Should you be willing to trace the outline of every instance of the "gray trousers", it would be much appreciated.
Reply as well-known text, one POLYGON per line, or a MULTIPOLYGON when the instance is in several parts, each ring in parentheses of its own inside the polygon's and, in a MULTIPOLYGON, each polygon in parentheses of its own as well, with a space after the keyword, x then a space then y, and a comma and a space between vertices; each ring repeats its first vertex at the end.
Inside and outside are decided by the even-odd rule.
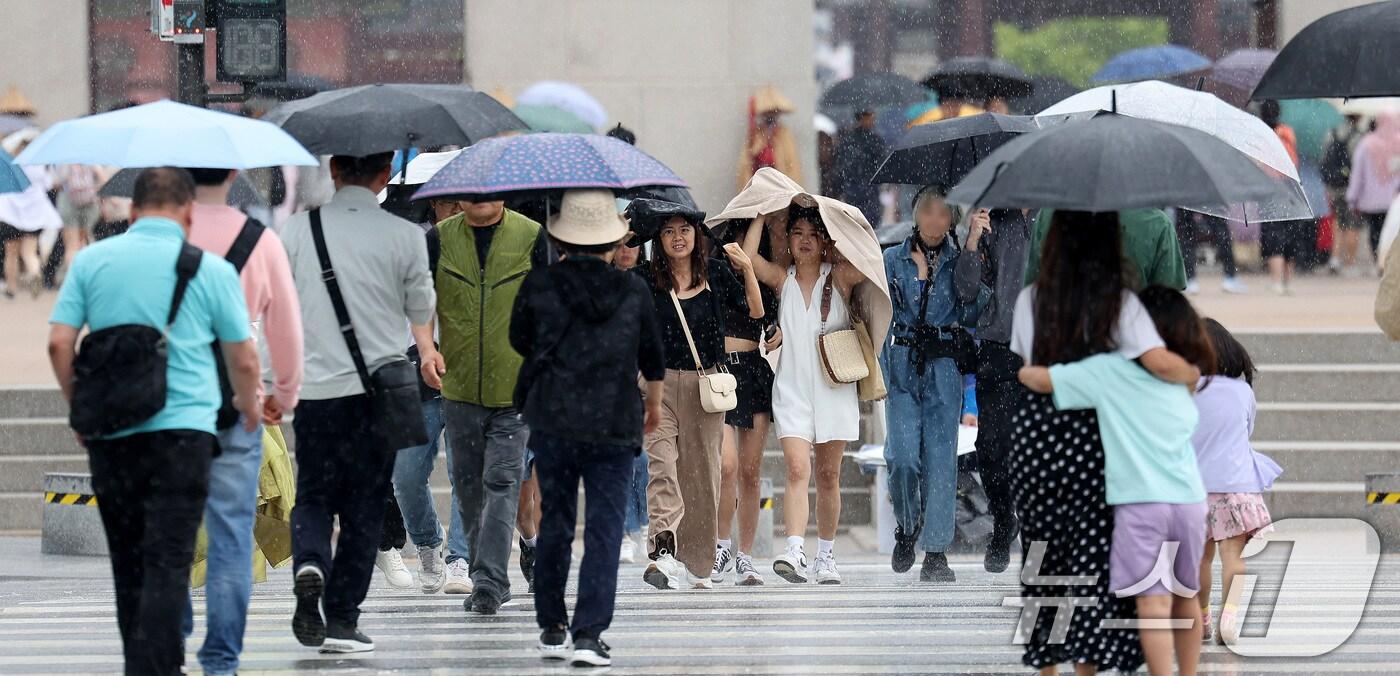
POLYGON ((510 584, 507 573, 515 528, 526 442, 528 433, 520 416, 513 408, 489 408, 444 399, 443 410, 454 484, 462 524, 468 531, 468 540, 471 544, 469 569, 475 590, 503 602, 509 599, 510 584))

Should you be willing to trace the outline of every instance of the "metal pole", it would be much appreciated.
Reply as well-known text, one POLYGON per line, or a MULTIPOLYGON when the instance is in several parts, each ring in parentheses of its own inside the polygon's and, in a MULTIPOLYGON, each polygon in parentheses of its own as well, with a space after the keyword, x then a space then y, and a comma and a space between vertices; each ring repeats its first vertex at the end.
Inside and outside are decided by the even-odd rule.
POLYGON ((206 92, 205 77, 204 44, 177 44, 177 100, 182 103, 201 107, 205 106, 205 96, 206 92))

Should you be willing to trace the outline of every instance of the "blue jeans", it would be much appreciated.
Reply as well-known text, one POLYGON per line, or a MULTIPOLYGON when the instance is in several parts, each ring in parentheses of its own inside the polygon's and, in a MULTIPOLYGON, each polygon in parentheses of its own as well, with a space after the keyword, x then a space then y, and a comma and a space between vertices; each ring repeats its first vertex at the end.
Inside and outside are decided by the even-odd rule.
MULTIPOLYGON (((435 509, 429 481, 438 452, 439 441, 444 428, 441 397, 423 402, 424 421, 429 439, 429 444, 399 451, 394 461, 393 476, 394 492, 410 539, 416 546, 437 547, 443 543, 444 535, 435 509)), ((448 544, 447 561, 468 558, 469 550, 467 531, 462 526, 454 487, 452 494, 452 515, 447 540, 448 544)), ((453 469, 450 460, 446 465, 450 483, 453 469)))
POLYGON ((884 451, 888 472, 888 487, 896 519, 905 533, 911 533, 923 523, 918 544, 920 551, 938 553, 946 551, 954 536, 957 474, 957 435, 963 404, 963 386, 952 359, 940 358, 927 362, 924 375, 918 374, 908 357, 908 347, 894 346, 889 349, 889 396, 886 403, 887 437, 884 451))
POLYGON ((575 640, 585 636, 597 637, 610 626, 614 611, 625 502, 629 501, 628 484, 637 449, 623 446, 585 443, 537 433, 532 438, 541 493, 541 521, 535 565, 537 623, 542 628, 560 627, 569 621, 564 597, 576 528, 579 482, 583 481, 585 497, 584 552, 578 574, 578 595, 571 629, 575 640))
POLYGON ((624 532, 628 534, 639 532, 646 524, 647 514, 646 489, 648 478, 648 456, 644 453, 637 455, 631 466, 631 477, 628 486, 624 532))
MULTIPOLYGON (((207 535, 206 616, 206 637, 197 656, 206 674, 234 673, 238 669, 252 584, 253 531, 262 458, 262 425, 251 432, 245 431, 241 417, 238 423, 218 434, 220 454, 214 458, 210 468, 209 489, 203 520, 207 535)), ((193 632, 193 610, 187 594, 183 632, 188 636, 193 632)))

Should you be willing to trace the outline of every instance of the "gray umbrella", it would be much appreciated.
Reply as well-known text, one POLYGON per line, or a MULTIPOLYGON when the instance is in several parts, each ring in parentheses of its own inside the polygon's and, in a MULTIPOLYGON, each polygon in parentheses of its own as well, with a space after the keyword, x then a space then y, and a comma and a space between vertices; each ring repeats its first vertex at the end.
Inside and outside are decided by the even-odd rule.
POLYGON ((1023 208, 1043 207, 1066 210, 1113 211, 1137 208, 1178 206, 1225 217, 1229 206, 1286 197, 1278 185, 1246 155, 1208 134, 1190 128, 1105 113, 1092 119, 1055 126, 1013 138, 994 152, 949 193, 949 201, 986 207, 1023 208))
POLYGON ((527 129, 526 124, 489 95, 461 85, 403 84, 378 84, 327 91, 273 108, 263 119, 280 126, 314 154, 363 156, 407 148, 430 148, 449 145, 467 146, 500 133, 527 129))
MULTIPOLYGON (((244 173, 240 172, 231 187, 227 201, 230 206, 240 207, 255 206, 267 206, 266 200, 259 194, 254 186, 244 173)), ((102 197, 124 197, 129 198, 133 195, 136 179, 144 169, 136 168, 127 168, 119 171, 110 178, 98 192, 102 197)))

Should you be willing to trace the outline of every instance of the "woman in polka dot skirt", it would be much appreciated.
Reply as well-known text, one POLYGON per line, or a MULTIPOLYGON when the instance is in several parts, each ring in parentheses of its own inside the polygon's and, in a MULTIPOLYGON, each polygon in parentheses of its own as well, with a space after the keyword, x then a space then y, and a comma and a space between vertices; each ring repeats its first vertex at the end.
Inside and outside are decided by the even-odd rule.
MULTIPOLYGON (((1040 578, 1021 587, 1023 599, 1038 599, 1043 608, 1062 598, 1074 601, 1067 636, 1054 635, 1055 614, 1071 611, 1069 607, 1041 613, 1027 636, 1023 663, 1053 675, 1059 663, 1074 663, 1078 674, 1114 669, 1133 671, 1143 664, 1137 631, 1102 626, 1104 620, 1135 620, 1133 598, 1119 599, 1109 591, 1109 559, 1114 514, 1105 501, 1104 454, 1094 411, 1056 411, 1050 396, 1024 391, 1021 408, 1014 419, 1015 441, 1009 460, 1027 567, 1040 578)), ((1159 377, 1176 382, 1189 383, 1199 372, 1178 355, 1166 350, 1148 314, 1125 282, 1119 223, 1115 213, 1056 212, 1046 239, 1038 281, 1019 295, 1014 313, 1011 349, 1030 364, 1040 366, 1073 362, 1095 354, 1113 351, 1140 362, 1159 377)))

